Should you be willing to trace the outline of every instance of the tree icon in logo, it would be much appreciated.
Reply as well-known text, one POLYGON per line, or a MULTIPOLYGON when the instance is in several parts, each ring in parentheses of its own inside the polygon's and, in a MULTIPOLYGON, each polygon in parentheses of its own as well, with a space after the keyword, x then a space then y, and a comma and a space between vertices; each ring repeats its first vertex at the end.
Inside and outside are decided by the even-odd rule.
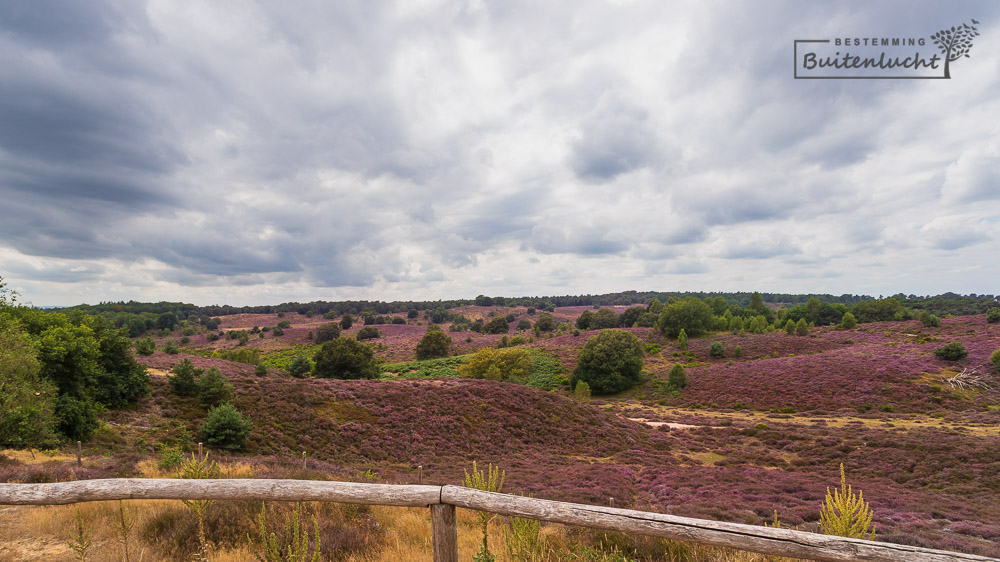
POLYGON ((976 26, 978 21, 971 19, 972 25, 967 24, 942 30, 930 36, 933 41, 943 53, 945 62, 944 69, 944 78, 950 79, 950 71, 949 64, 964 56, 969 57, 968 53, 972 46, 973 38, 979 36, 976 26))

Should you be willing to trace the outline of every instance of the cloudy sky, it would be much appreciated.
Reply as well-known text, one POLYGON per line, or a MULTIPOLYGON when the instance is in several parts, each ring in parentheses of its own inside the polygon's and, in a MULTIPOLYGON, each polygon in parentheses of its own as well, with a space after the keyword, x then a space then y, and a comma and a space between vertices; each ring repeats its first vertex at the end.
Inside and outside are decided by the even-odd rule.
POLYGON ((4 1, 0 13, 0 275, 27 301, 40 306, 127 299, 239 304, 363 298, 387 300, 593 293, 626 290, 740 290, 878 294, 997 293, 1000 266, 1000 3, 990 0, 957 2, 637 1, 268 1, 200 2, 108 0, 83 1, 4 1), (951 64, 951 80, 794 80, 793 39, 880 36, 922 37, 973 18, 982 23, 969 56, 951 64))

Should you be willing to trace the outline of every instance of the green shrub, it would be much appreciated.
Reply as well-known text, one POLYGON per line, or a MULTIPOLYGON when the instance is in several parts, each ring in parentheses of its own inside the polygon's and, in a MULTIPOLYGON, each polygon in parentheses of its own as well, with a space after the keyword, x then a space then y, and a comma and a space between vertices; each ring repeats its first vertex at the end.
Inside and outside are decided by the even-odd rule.
POLYGON ((450 354, 450 349, 452 342, 451 337, 446 334, 436 326, 431 326, 426 332, 417 345, 415 350, 417 359, 421 360, 446 357, 450 354))
POLYGON ((519 331, 530 330, 532 326, 531 322, 527 319, 522 319, 517 322, 516 329, 519 331))
POLYGON ((821 529, 824 534, 863 539, 874 540, 875 528, 872 522, 873 513, 860 490, 856 497, 850 486, 846 484, 846 479, 842 462, 840 466, 841 478, 841 487, 831 494, 827 487, 826 497, 821 507, 820 522, 821 529))
POLYGON ((935 327, 939 326, 939 318, 936 316, 925 311, 921 311, 918 317, 923 326, 928 327, 935 327))
POLYGON ((1000 322, 1000 308, 996 307, 991 307, 988 311, 986 317, 988 323, 995 323, 1000 322))
POLYGON ((210 410, 206 420, 199 429, 199 435, 202 440, 212 446, 228 450, 240 450, 244 448, 252 428, 252 423, 248 420, 231 404, 225 403, 210 410))
POLYGON ((179 448, 173 447, 163 447, 160 454, 160 458, 157 463, 158 468, 161 470, 167 470, 177 468, 182 464, 183 458, 183 453, 179 448))
POLYGON ((734 349, 733 355, 738 358, 742 357, 743 351, 741 346, 737 345, 734 349))
POLYGON ((332 322, 321 325, 317 328, 315 336, 315 343, 320 344, 330 341, 339 337, 341 333, 341 327, 338 323, 332 322))
POLYGON ((483 348, 476 352, 462 365, 458 369, 458 374, 463 377, 500 381, 525 382, 531 372, 531 360, 528 352, 523 349, 507 349, 483 348))
POLYGON ((283 320, 279 322, 278 323, 276 327, 282 329, 287 329, 291 328, 291 322, 287 320, 283 320))
POLYGON ((197 379, 203 373, 204 369, 198 369, 193 366, 189 359, 185 358, 172 368, 173 375, 168 376, 168 380, 175 394, 182 396, 192 396, 196 394, 197 390, 197 379))
POLYGON ((587 382, 594 394, 613 394, 630 388, 640 381, 644 350, 641 340, 631 333, 620 330, 604 330, 590 338, 581 350, 577 365, 573 372, 571 383, 574 387, 581 380, 587 382))
POLYGON ((688 337, 686 331, 682 328, 678 334, 677 340, 678 344, 678 348, 681 350, 686 350, 688 345, 688 337))
POLYGON ((855 316, 852 313, 848 312, 843 315, 840 324, 841 328, 847 330, 851 329, 855 327, 857 323, 855 316))
POLYGON ((995 368, 997 372, 1000 372, 1000 349, 996 349, 991 355, 990 359, 992 364, 995 368))
POLYGON ((798 336, 807 336, 809 332, 809 328, 808 324, 804 318, 800 318, 795 325, 795 334, 798 336))
POLYGON ((960 360, 968 356, 968 351, 962 343, 957 341, 955 342, 951 342, 941 347, 934 350, 934 355, 943 360, 955 361, 960 360))
POLYGON ((573 397, 582 402, 589 402, 591 397, 591 390, 589 384, 583 380, 577 382, 576 387, 573 392, 573 397))
POLYGON ((365 326, 357 333, 356 338, 358 341, 362 341, 370 339, 376 339, 381 337, 381 334, 379 330, 373 326, 365 326))
POLYGON ((146 356, 152 355, 155 351, 156 347, 155 341, 151 338, 146 338, 135 341, 135 349, 137 353, 141 355, 146 356))
POLYGON ((254 374, 257 376, 266 376, 268 372, 266 365, 262 364, 259 364, 255 366, 254 374))
POLYGON ((288 368, 289 372, 293 377, 302 378, 309 374, 312 369, 311 361, 304 355, 300 353, 291 361, 288 368))
POLYGON ((197 395, 202 406, 206 408, 217 406, 228 401, 232 398, 233 385, 226 380, 218 369, 214 367, 210 367, 202 376, 197 379, 196 385, 197 395))
POLYGON ((340 323, 340 327, 344 330, 350 329, 353 324, 353 317, 350 313, 345 313, 342 317, 340 323))
POLYGON ((315 376, 323 378, 352 379, 373 379, 378 377, 380 372, 379 363, 370 347, 355 340, 344 338, 337 338, 324 344, 314 356, 315 365, 313 371, 315 376))
POLYGON ((795 330, 796 323, 792 320, 788 319, 784 326, 784 331, 789 335, 794 334, 795 330))
POLYGON ((679 364, 675 364, 670 370, 668 374, 668 381, 670 386, 674 389, 680 390, 688 386, 688 382, 685 370, 683 366, 679 364))
POLYGON ((714 358, 723 358, 725 354, 724 348, 721 342, 716 341, 712 343, 709 351, 709 355, 714 358))

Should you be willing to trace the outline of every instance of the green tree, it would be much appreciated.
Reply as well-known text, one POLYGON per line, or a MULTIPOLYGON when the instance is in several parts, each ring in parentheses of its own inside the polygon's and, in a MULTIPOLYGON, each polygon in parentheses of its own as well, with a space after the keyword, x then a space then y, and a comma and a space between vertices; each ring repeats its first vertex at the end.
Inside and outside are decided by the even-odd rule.
POLYGON ((645 307, 637 306, 639 307, 631 307, 625 310, 618 318, 618 326, 624 328, 632 327, 637 325, 639 319, 646 311, 645 307))
POLYGON ((848 312, 843 315, 840 324, 841 328, 845 330, 849 330, 855 327, 857 323, 855 316, 852 313, 848 312))
POLYGON ((795 325, 795 334, 798 336, 807 336, 809 328, 807 323, 804 318, 800 318, 795 325))
POLYGON ((516 328, 518 331, 529 330, 533 327, 532 326, 530 320, 526 319, 522 319, 517 322, 516 328))
POLYGON ((42 448, 55 446, 56 440, 55 432, 57 420, 55 413, 56 389, 54 384, 40 377, 40 365, 36 357, 36 351, 29 337, 12 319, 0 311, 0 447, 21 448, 42 448))
POLYGON ((996 307, 991 307, 988 311, 986 317, 988 323, 995 323, 1000 322, 1000 308, 996 307))
POLYGON ((174 393, 181 396, 194 396, 198 390, 197 381, 204 371, 204 369, 195 368, 188 358, 184 358, 181 362, 172 368, 173 375, 168 376, 168 381, 173 389, 174 393))
POLYGON ((883 321, 892 321, 896 319, 896 315, 902 312, 903 308, 900 302, 895 298, 886 298, 886 299, 862 301, 854 305, 851 312, 856 318, 859 323, 863 323, 883 321))
POLYGON ((315 336, 315 343, 320 344, 339 338, 341 332, 341 328, 339 324, 335 322, 331 322, 322 325, 317 328, 315 336))
POLYGON ((155 352, 156 346, 155 341, 151 338, 146 338, 135 341, 135 348, 136 352, 140 355, 147 356, 151 355, 155 352))
POLYGON ((136 402, 140 398, 149 394, 150 390, 149 377, 145 368, 136 361, 131 351, 131 343, 122 330, 114 328, 106 321, 99 317, 90 317, 90 324, 99 343, 98 370, 95 388, 95 397, 98 402, 110 408, 120 408, 136 402))
POLYGON ((679 390, 688 386, 688 382, 685 369, 681 364, 675 364, 670 370, 668 374, 668 382, 671 388, 679 390))
POLYGON ((156 327, 162 330, 172 331, 179 321, 175 314, 171 312, 164 312, 156 319, 156 327))
POLYGON ((339 338, 324 343, 314 357, 314 375, 323 378, 350 379, 376 379, 379 375, 379 363, 370 347, 353 339, 339 338))
POLYGON ((724 345, 720 342, 716 341, 711 344, 709 352, 709 355, 714 358, 723 358, 725 354, 724 345))
POLYGON ((744 329, 743 318, 739 316, 733 316, 730 321, 729 326, 729 330, 734 334, 738 335, 742 333, 744 329))
POLYGON ((483 329, 483 333, 490 334, 507 334, 509 330, 509 326, 507 321, 504 317, 496 316, 484 325, 483 329))
POLYGON ((381 337, 381 333, 378 329, 373 326, 365 326, 357 333, 356 338, 358 341, 362 341, 370 339, 377 339, 381 337))
POLYGON ((710 330, 714 319, 712 308, 702 300, 694 296, 665 305, 660 314, 658 328, 666 335, 672 338, 676 337, 683 328, 689 337, 696 337, 710 330))
POLYGON ((587 382, 594 394, 613 394, 627 389, 640 382, 643 363, 643 346, 641 340, 631 333, 620 330, 604 330, 589 339, 581 351, 571 378, 571 385, 575 386, 579 380, 587 382))
POLYGON ((585 310, 576 318, 575 325, 577 329, 585 331, 590 329, 595 315, 593 311, 589 310, 585 310))
POLYGON ((991 355, 990 360, 996 371, 1000 373, 1000 349, 996 349, 991 355))
POLYGON ((920 311, 918 318, 924 327, 935 327, 939 326, 939 318, 935 315, 931 314, 926 311, 920 311))
POLYGON ((678 348, 681 350, 686 350, 688 345, 688 337, 686 331, 682 328, 679 333, 677 338, 678 342, 678 348))
POLYGON ((419 314, 419 311, 415 308, 410 308, 407 313, 407 318, 412 320, 417 318, 419 314))
POLYGON ((300 378, 307 376, 312 369, 312 366, 309 359, 305 355, 300 353, 301 354, 296 355, 289 365, 289 372, 293 377, 300 378))
POLYGON ((415 350, 417 359, 421 360, 445 357, 449 355, 452 342, 451 337, 444 333, 441 329, 436 326, 431 326, 426 332, 417 345, 415 350))
POLYGON ((754 334, 763 334, 767 330, 768 324, 767 319, 762 315, 756 315, 750 322, 750 332, 754 334))
POLYGON ((873 513, 860 490, 856 496, 846 480, 842 462, 840 466, 841 478, 841 489, 834 489, 833 495, 827 487, 826 497, 821 507, 820 520, 820 526, 823 534, 862 539, 874 540, 875 528, 872 523, 873 513))
POLYGON ((353 316, 349 313, 345 313, 342 317, 340 322, 340 326, 343 330, 347 330, 351 328, 353 324, 353 316))
POLYGON ((217 406, 232 399, 233 385, 226 380, 218 369, 214 367, 210 367, 204 374, 196 380, 197 395, 202 406, 208 408, 217 406))
POLYGON ((93 401, 67 394, 60 394, 56 402, 56 413, 58 420, 57 428, 64 435, 73 440, 88 440, 99 425, 98 416, 100 408, 93 401))
POLYGON ((609 329, 618 327, 619 321, 618 315, 612 308, 600 308, 595 314, 592 322, 591 323, 591 329, 609 329))
POLYGON ((551 314, 547 312, 541 314, 535 324, 535 328, 542 332, 550 332, 556 329, 556 325, 553 318, 551 314))
POLYGON ((205 421, 199 429, 199 437, 211 446, 228 450, 242 450, 246 445, 247 440, 252 430, 252 423, 242 415, 236 407, 229 403, 225 403, 211 409, 205 421))

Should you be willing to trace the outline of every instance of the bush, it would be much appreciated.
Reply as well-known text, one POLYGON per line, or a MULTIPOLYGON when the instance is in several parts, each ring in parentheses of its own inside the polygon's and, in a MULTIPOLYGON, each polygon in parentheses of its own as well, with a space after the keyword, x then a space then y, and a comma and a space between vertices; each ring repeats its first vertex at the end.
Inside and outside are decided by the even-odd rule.
POLYGON ((419 316, 419 312, 416 308, 412 308, 408 310, 407 314, 407 318, 410 319, 415 319, 419 316))
POLYGON ((358 341, 362 341, 370 339, 376 339, 381 337, 381 334, 379 330, 373 326, 366 326, 357 333, 356 338, 358 341))
POLYGON ((275 327, 272 332, 274 337, 279 337, 284 335, 284 329, 279 327, 275 327))
POLYGON ((339 337, 341 333, 341 328, 339 324, 334 322, 321 325, 317 329, 315 335, 315 343, 320 344, 330 341, 339 337))
POLYGON ((353 317, 350 313, 345 313, 342 317, 340 322, 340 326, 343 330, 347 330, 351 328, 353 324, 353 317))
POLYGON ((503 317, 497 316, 485 324, 483 328, 483 333, 490 334, 507 334, 509 329, 507 320, 503 317))
POLYGON ((263 364, 259 364, 255 366, 254 375, 259 376, 266 376, 268 372, 267 367, 263 364))
POLYGON ((216 367, 211 367, 196 382, 197 395, 202 406, 208 408, 219 405, 230 400, 232 397, 233 385, 224 379, 220 371, 216 367))
POLYGON ((524 382, 530 374, 531 368, 531 361, 529 353, 523 349, 507 349, 483 348, 473 354, 471 358, 458 368, 458 374, 462 377, 500 381, 524 382))
POLYGON ((517 322, 516 328, 518 331, 527 330, 531 330, 532 326, 531 322, 527 319, 522 319, 517 322))
POLYGON ((784 326, 784 331, 789 335, 793 335, 795 332, 796 323, 792 319, 788 319, 784 326))
POLYGON ((325 378, 350 379, 376 379, 379 374, 379 363, 370 347, 352 339, 338 338, 324 343, 314 358, 315 365, 313 371, 315 376, 325 378))
POLYGON ((961 360, 967 356, 969 352, 961 342, 951 342, 943 346, 934 350, 934 353, 939 359, 953 361, 961 360))
POLYGON ((990 359, 992 364, 997 372, 1000 372, 1000 349, 996 349, 991 355, 990 359))
POLYGON ((664 306, 660 314, 657 327, 667 336, 673 338, 677 337, 682 328, 688 336, 698 336, 710 330, 714 321, 713 309, 704 301, 696 297, 689 297, 685 299, 676 301, 664 306))
POLYGON ((741 346, 737 345, 734 349, 734 357, 738 357, 736 358, 742 357, 743 351, 741 346))
POLYGON ((725 354, 724 348, 722 343, 716 341, 712 343, 709 351, 709 355, 714 358, 723 358, 725 354))
POLYGON ((139 340, 135 342, 135 349, 137 353, 141 355, 146 356, 152 355, 155 351, 156 346, 155 341, 151 338, 145 338, 139 340))
POLYGON ((634 334, 620 330, 605 330, 587 340, 580 353, 577 365, 572 374, 571 383, 574 387, 578 381, 587 382, 594 394, 613 394, 630 388, 640 381, 643 362, 643 344, 634 334))
POLYGON ((671 388, 679 390, 685 388, 688 384, 685 370, 683 366, 679 364, 675 364, 670 370, 668 376, 668 381, 671 388))
POLYGON ((852 313, 848 312, 843 315, 840 324, 841 328, 847 330, 851 329, 855 327, 857 323, 855 316, 852 313))
POLYGON ((536 329, 541 332, 549 332, 555 330, 556 326, 553 318, 551 314, 547 312, 541 314, 535 324, 536 329))
POLYGON ((939 326, 939 318, 936 316, 926 311, 921 311, 918 317, 923 326, 928 327, 935 327, 939 326))
POLYGON ((415 351, 417 360, 431 359, 449 356, 452 339, 439 328, 435 326, 428 329, 417 345, 415 351))
POLYGON ((679 333, 677 338, 678 344, 678 348, 681 350, 686 350, 688 345, 688 337, 686 331, 682 328, 679 333))
POLYGON ((192 396, 196 394, 197 390, 197 379, 203 373, 204 369, 198 369, 193 366, 189 359, 186 358, 172 368, 173 376, 168 376, 168 380, 175 394, 182 396, 192 396))
POLYGON ((180 350, 176 342, 171 339, 164 344, 163 349, 164 352, 169 354, 174 355, 178 354, 180 350))
POLYGON ((804 318, 800 318, 795 325, 795 334, 798 336, 807 336, 809 328, 807 323, 804 318))
POLYGON ((71 439, 85 441, 89 439, 99 425, 98 414, 98 406, 90 401, 63 394, 57 398, 55 411, 58 421, 58 430, 71 439))
POLYGON ((986 317, 988 323, 995 323, 1000 322, 1000 308, 995 307, 991 307, 988 311, 986 317))
POLYGON ((276 327, 279 328, 283 329, 287 329, 291 328, 291 324, 290 321, 286 320, 281 320, 283 321, 279 321, 276 327))
POLYGON ((252 423, 248 420, 231 404, 225 403, 210 410, 206 420, 199 429, 199 436, 203 441, 211 446, 228 450, 240 450, 244 448, 252 428, 252 423))
POLYGON ((310 361, 304 354, 299 354, 290 362, 288 369, 291 375, 296 378, 302 378, 309 374, 312 369, 310 361))

